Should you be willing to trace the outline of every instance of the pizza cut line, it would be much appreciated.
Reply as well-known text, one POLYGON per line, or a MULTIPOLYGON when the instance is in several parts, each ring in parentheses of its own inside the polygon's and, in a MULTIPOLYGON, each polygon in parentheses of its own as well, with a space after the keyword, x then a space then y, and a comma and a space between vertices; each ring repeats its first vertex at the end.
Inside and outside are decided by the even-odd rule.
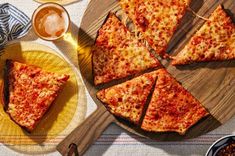
POLYGON ((192 126, 198 122, 201 119, 209 114, 199 101, 192 95, 182 86, 164 69, 160 69, 149 73, 147 73, 125 82, 111 87, 109 88, 100 90, 97 94, 97 98, 107 107, 110 112, 116 116, 123 118, 137 125, 140 125, 142 129, 147 131, 154 132, 176 132, 182 135, 192 126), (145 102, 147 102, 147 98, 152 98, 149 104, 145 102), (142 124, 140 119, 143 117, 142 124), (150 92, 154 89, 153 93, 150 92), (146 112, 143 111, 147 108, 146 112))

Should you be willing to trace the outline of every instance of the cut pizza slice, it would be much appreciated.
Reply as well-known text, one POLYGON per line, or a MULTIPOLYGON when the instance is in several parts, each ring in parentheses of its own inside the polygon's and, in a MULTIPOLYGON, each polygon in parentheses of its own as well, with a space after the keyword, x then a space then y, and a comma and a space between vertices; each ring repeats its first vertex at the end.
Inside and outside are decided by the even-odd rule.
POLYGON ((152 90, 156 80, 156 73, 155 71, 153 72, 144 74, 140 76, 125 82, 109 88, 101 90, 97 94, 98 99, 100 99, 106 106, 110 111, 112 113, 117 116, 124 118, 132 122, 132 123, 139 124, 140 119, 147 99, 151 91, 152 90))
POLYGON ((69 78, 69 75, 61 75, 54 73, 44 71, 40 68, 32 65, 28 65, 14 61, 10 60, 6 60, 6 63, 4 75, 4 108, 6 112, 10 115, 11 119, 23 128, 29 132, 33 130, 56 98, 58 93, 61 88, 69 78))
POLYGON ((212 13, 208 20, 204 24, 196 33, 190 40, 184 48, 174 57, 173 58, 172 65, 179 65, 190 64, 195 62, 216 61, 228 60, 235 59, 235 25, 230 18, 223 9, 222 6, 218 6, 216 10, 212 13))
POLYGON ((151 54, 143 44, 138 41, 127 29, 119 20, 113 13, 110 13, 106 21, 99 31, 98 36, 96 40, 95 45, 92 50, 93 56, 93 63, 94 81, 95 85, 108 82, 115 79, 123 78, 132 74, 134 74, 147 69, 156 67, 160 65, 159 61, 153 56, 151 54))
POLYGON ((199 101, 185 89, 164 69, 159 69, 157 72, 157 79, 153 95, 145 115, 142 123, 141 128, 147 131, 159 132, 163 132, 172 131, 180 133, 178 134, 183 134, 193 125, 202 118, 209 114, 208 113, 205 108, 201 105, 199 101))
POLYGON ((142 34, 144 38, 155 51, 158 55, 167 56, 166 51, 169 42, 177 28, 180 22, 186 11, 191 0, 118 0, 122 8, 127 14, 129 18, 133 21, 137 28, 142 34))

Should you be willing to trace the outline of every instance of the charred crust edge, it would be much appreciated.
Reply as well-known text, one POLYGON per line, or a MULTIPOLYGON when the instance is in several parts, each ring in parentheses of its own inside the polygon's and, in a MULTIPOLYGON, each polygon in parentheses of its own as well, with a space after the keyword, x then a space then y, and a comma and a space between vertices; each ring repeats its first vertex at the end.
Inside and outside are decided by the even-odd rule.
POLYGON ((9 88, 10 84, 9 79, 9 74, 12 67, 12 60, 7 59, 5 63, 4 72, 4 79, 3 94, 4 110, 7 111, 9 102, 9 88))

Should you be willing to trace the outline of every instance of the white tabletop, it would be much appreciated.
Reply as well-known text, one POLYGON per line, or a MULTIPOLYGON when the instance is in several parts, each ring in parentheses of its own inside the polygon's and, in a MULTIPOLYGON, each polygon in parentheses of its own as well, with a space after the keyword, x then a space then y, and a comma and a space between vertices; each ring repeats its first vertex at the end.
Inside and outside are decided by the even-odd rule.
MULTIPOLYGON (((231 134, 235 134, 235 117, 224 125, 207 134, 194 139, 188 140, 181 142, 159 142, 153 141, 149 139, 145 139, 135 135, 129 133, 115 125, 114 124, 108 127, 107 129, 95 143, 88 150, 85 155, 90 156, 98 156, 102 155, 109 156, 119 156, 126 155, 131 156, 146 155, 153 156, 151 155, 164 156, 199 156, 204 155, 209 147, 214 141, 223 136, 231 134)), ((76 54, 76 50, 68 44, 64 42, 60 42, 54 43, 45 41, 38 39, 32 31, 28 35, 20 40, 27 41, 33 40, 33 41, 44 44, 54 49, 66 57, 77 67, 77 61, 74 56, 76 54)), ((72 30, 75 40, 77 38, 77 34, 83 14, 88 4, 88 0, 78 0, 78 2, 65 6, 69 13, 73 23, 72 30)), ((1 3, 11 3, 24 12, 30 17, 39 4, 31 0, 1 0, 0 4, 1 3)), ((26 155, 24 154, 15 152, 4 145, 0 143, 0 155, 26 155)), ((88 116, 95 110, 96 106, 91 98, 87 92, 88 109, 86 117, 88 116)), ((57 151, 46 155, 60 155, 57 151)))

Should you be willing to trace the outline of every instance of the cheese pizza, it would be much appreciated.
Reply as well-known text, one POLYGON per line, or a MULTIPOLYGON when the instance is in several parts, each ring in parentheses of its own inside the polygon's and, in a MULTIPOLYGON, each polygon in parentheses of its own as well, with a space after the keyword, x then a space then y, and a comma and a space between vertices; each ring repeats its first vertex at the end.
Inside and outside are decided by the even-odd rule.
POLYGON ((153 72, 144 74, 140 76, 125 82, 109 88, 101 90, 97 94, 98 99, 100 99, 106 106, 110 111, 112 113, 117 116, 124 118, 132 122, 132 123, 139 124, 140 119, 147 99, 155 83, 156 79, 156 73, 155 71, 153 72))
POLYGON ((218 61, 235 59, 235 25, 230 18, 223 9, 222 6, 218 6, 217 8, 212 14, 209 18, 209 20, 205 22, 203 26, 200 28, 183 49, 183 50, 178 53, 175 57, 173 57, 172 65, 180 65, 189 64, 197 62, 214 61, 218 61))
POLYGON ((193 125, 202 118, 209 114, 208 113, 205 108, 201 105, 199 101, 185 89, 164 69, 159 69, 157 72, 157 79, 153 95, 145 115, 142 123, 141 128, 147 131, 159 132, 163 132, 172 131, 180 133, 178 134, 183 134, 193 125))
POLYGON ((49 108, 57 96, 59 91, 61 88, 69 78, 69 75, 61 75, 54 73, 44 71, 40 68, 35 66, 23 64, 12 60, 6 60, 6 63, 4 75, 4 108, 6 112, 10 115, 11 119, 23 128, 29 132, 31 132, 36 126, 46 112, 49 108))
POLYGON ((95 85, 96 85, 108 82, 112 80, 122 78, 139 72, 147 69, 156 67, 160 65, 159 61, 153 56, 151 54, 144 45, 135 38, 119 20, 113 13, 110 13, 106 21, 99 31, 98 36, 95 42, 95 44, 92 50, 93 57, 93 63, 94 81, 95 85))
POLYGON ((156 53, 163 56, 167 56, 166 52, 167 46, 181 20, 185 13, 190 2, 190 0, 119 0, 120 5, 130 18, 137 27, 138 30, 142 33, 144 37, 152 48, 154 49, 156 53))

